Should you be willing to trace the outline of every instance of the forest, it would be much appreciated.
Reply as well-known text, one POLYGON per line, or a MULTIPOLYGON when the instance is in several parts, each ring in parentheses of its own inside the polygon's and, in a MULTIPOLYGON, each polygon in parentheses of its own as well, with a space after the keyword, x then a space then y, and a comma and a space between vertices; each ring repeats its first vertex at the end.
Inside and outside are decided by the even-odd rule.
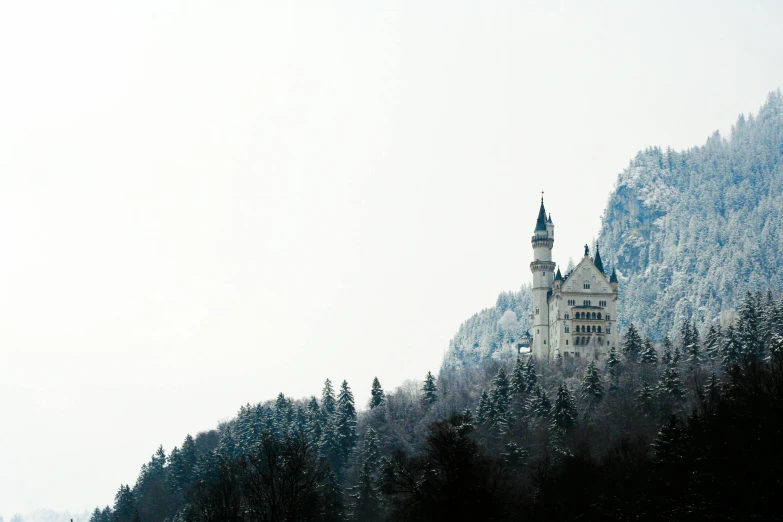
POLYGON ((677 335, 655 343, 631 323, 623 332, 621 347, 595 359, 538 361, 524 354, 503 360, 485 359, 481 364, 427 374, 420 386, 405 385, 388 392, 374 379, 369 404, 358 412, 349 383, 324 382, 321 396, 295 400, 280 393, 275 400, 242 407, 235 418, 210 431, 191 436, 167 453, 161 446, 142 467, 135 484, 119 485, 113 505, 95 509, 90 522, 420 521, 457 520, 689 520, 783 519, 779 472, 783 463, 780 441, 783 415, 783 298, 761 293, 746 294, 735 319, 723 329, 717 323, 702 331, 688 319, 676 326, 677 335))

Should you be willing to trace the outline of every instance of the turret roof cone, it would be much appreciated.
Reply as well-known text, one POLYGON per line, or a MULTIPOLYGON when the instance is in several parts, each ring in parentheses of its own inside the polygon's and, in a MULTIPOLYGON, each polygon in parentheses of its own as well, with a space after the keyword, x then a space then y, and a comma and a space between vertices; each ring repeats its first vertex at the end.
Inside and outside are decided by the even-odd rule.
POLYGON ((546 231, 547 229, 546 224, 547 226, 547 217, 544 205, 543 198, 542 196, 540 208, 537 220, 536 225, 535 231, 546 231))
POLYGON ((604 267, 601 259, 599 249, 597 244, 596 247, 596 253, 594 261, 595 266, 599 269, 602 274, 605 273, 604 267))

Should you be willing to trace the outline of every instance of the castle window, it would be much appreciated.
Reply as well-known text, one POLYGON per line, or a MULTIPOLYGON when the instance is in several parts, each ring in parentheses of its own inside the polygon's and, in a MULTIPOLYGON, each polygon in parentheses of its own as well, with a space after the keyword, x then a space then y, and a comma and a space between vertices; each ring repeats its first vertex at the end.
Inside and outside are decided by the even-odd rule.
POLYGON ((574 352, 575 357, 579 358, 580 356, 581 358, 580 352, 574 352))
POLYGON ((583 285, 584 289, 590 289, 590 283, 586 282, 583 285))
POLYGON ((606 328, 606 333, 609 334, 611 333, 610 328, 608 325, 606 328))
POLYGON ((570 330, 568 326, 565 326, 565 333, 570 333, 570 330))
POLYGON ((592 332, 596 332, 596 326, 592 326, 592 332))
POLYGON ((602 326, 598 326, 597 329, 598 333, 601 333, 602 328, 600 327, 602 326))
POLYGON ((610 315, 608 314, 606 314, 606 320, 609 321, 610 319, 610 315))
POLYGON ((568 306, 575 306, 575 300, 568 300, 568 306))
POLYGON ((566 340, 566 346, 568 346, 569 342, 570 341, 566 340))
POLYGON ((543 344, 546 345, 546 340, 545 341, 544 339, 543 344))
POLYGON ((539 314, 539 308, 536 308, 535 311, 536 314, 539 314))
POLYGON ((594 321, 596 318, 596 313, 594 312, 593 311, 591 319, 592 318, 594 321))
POLYGON ((607 305, 607 302, 604 300, 600 301, 599 302, 599 306, 604 307, 608 306, 607 305))
POLYGON ((565 319, 569 319, 569 314, 567 313, 565 313, 564 316, 565 319))
POLYGON ((600 320, 601 318, 601 313, 599 313, 601 312, 597 313, 597 319, 600 320))

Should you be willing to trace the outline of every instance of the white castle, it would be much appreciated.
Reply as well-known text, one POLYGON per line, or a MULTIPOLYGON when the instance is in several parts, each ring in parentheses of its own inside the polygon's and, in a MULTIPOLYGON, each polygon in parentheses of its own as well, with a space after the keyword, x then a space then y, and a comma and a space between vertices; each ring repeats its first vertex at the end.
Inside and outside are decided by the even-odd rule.
POLYGON ((531 352, 534 357, 544 359, 556 358, 558 354, 564 358, 597 357, 608 351, 611 346, 618 347, 616 304, 618 296, 618 281, 614 271, 607 277, 597 246, 594 258, 590 257, 589 247, 585 246, 584 256, 574 269, 563 276, 552 260, 551 252, 554 244, 554 228, 551 215, 547 216, 542 196, 540 209, 532 239, 534 259, 530 266, 533 277, 533 298, 531 320, 531 352))

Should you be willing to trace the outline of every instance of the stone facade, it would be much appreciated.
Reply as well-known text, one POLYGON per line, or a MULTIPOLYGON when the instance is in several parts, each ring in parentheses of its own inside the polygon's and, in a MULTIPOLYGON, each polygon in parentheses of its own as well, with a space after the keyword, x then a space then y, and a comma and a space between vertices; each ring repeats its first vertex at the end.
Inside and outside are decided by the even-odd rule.
POLYGON ((598 250, 594 259, 586 246, 583 258, 573 270, 563 276, 552 260, 551 253, 554 242, 554 225, 550 216, 546 215, 543 197, 534 234, 531 241, 535 258, 530 266, 533 277, 533 307, 530 324, 532 337, 531 352, 534 357, 544 359, 556 358, 559 353, 564 359, 571 358, 600 357, 613 346, 619 348, 617 327, 616 304, 618 293, 618 282, 614 273, 606 275, 598 250))

